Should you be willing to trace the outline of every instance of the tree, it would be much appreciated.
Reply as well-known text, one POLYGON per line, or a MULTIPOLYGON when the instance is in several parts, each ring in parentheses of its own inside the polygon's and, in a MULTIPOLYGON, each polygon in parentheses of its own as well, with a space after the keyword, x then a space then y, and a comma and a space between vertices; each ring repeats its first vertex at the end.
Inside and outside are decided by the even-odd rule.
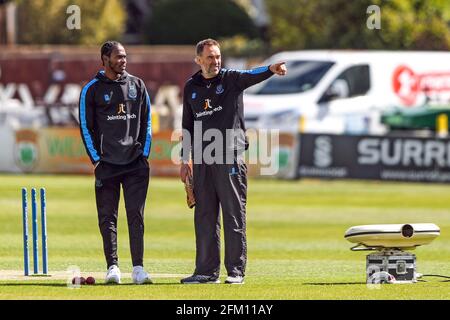
POLYGON ((377 37, 373 37, 366 29, 365 32, 373 47, 377 49, 387 47, 393 49, 434 50, 450 50, 450 4, 448 1, 434 0, 416 0, 412 1, 392 0, 388 1, 384 0, 378 0, 373 2, 381 7, 382 25, 382 30, 377 37))
POLYGON ((272 47, 276 50, 303 49, 320 49, 324 48, 337 49, 375 49, 446 50, 450 49, 450 3, 445 0, 360 0, 356 1, 340 0, 329 1, 325 0, 286 0, 282 1, 272 0, 266 0, 272 23, 270 34, 272 47), (367 28, 366 22, 369 17, 365 10, 371 5, 378 5, 381 10, 381 29, 372 29, 367 28))
POLYGON ((120 38, 124 30, 126 14, 123 4, 121 0, 19 0, 18 5, 19 43, 28 44, 97 44, 109 39, 116 39, 120 38), (65 12, 70 5, 75 5, 79 6, 81 14, 81 29, 69 29, 66 24, 67 20, 71 15, 65 12))
POLYGON ((234 2, 229 0, 160 0, 154 2, 153 12, 148 22, 144 31, 144 38, 147 43, 154 44, 193 44, 204 38, 218 38, 229 37, 237 35, 243 35, 253 39, 256 36, 257 32, 252 20, 244 10, 234 2))

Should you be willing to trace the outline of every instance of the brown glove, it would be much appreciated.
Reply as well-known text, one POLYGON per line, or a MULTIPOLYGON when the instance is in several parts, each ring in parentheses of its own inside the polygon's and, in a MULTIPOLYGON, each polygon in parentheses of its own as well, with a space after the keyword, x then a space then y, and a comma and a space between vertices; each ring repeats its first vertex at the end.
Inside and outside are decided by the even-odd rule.
POLYGON ((193 180, 192 176, 188 176, 186 179, 185 184, 185 189, 187 197, 187 204, 189 208, 193 208, 195 205, 195 199, 194 192, 193 188, 194 188, 193 184, 193 180))

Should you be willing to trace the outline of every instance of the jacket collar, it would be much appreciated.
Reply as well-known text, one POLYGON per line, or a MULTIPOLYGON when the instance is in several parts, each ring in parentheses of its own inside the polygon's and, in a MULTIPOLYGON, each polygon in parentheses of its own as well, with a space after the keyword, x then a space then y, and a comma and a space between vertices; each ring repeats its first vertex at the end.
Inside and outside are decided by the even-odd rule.
POLYGON ((96 78, 103 82, 108 83, 125 83, 127 80, 129 76, 129 74, 125 71, 122 73, 120 77, 116 80, 112 80, 106 77, 105 72, 106 71, 102 70, 97 73, 96 78))
POLYGON ((211 83, 215 83, 220 82, 223 77, 224 73, 227 70, 223 68, 219 71, 219 73, 216 77, 209 79, 205 79, 202 74, 201 70, 197 71, 191 78, 193 81, 194 82, 198 85, 205 87, 211 84, 211 83))

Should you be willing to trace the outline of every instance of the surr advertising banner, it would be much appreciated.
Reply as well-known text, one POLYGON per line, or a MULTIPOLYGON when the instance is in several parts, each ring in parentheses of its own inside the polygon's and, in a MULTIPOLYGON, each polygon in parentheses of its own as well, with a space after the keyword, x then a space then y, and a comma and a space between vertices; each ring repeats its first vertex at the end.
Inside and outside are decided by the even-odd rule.
POLYGON ((300 134, 300 152, 298 173, 299 177, 336 178, 368 179, 385 180, 450 183, 450 139, 444 138, 403 137, 395 136, 363 136, 316 134, 300 134))

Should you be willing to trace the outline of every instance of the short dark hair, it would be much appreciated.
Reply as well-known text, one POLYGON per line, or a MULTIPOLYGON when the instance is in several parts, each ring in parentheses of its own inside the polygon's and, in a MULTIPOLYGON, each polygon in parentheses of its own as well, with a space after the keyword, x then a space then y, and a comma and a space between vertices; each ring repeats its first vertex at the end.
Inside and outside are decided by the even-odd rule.
POLYGON ((210 46, 214 45, 220 48, 220 47, 219 43, 215 40, 210 38, 206 39, 205 39, 198 42, 196 46, 196 53, 197 55, 201 55, 205 46, 210 46))
POLYGON ((102 45, 101 50, 101 59, 104 66, 103 57, 103 55, 110 57, 113 50, 115 48, 119 46, 122 46, 122 44, 116 41, 107 41, 102 45))

